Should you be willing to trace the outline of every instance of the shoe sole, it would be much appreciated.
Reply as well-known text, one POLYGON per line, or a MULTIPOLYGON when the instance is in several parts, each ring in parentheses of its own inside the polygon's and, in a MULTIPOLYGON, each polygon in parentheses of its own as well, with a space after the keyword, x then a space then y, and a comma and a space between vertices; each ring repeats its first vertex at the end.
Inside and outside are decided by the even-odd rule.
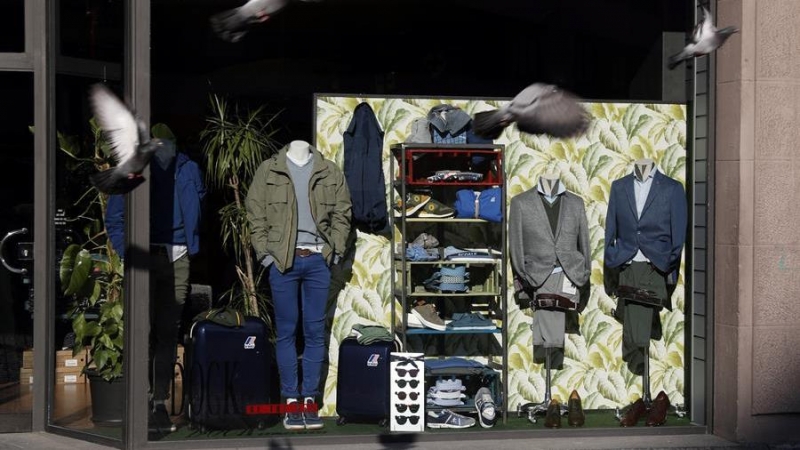
POLYGON ((474 423, 470 425, 458 425, 446 424, 430 423, 426 425, 430 428, 437 429, 442 429, 446 428, 453 429, 462 429, 469 428, 475 425, 474 424, 474 423))
POLYGON ((424 318, 418 313, 414 310, 410 311, 425 327, 439 331, 446 331, 446 325, 439 325, 428 321, 424 318))
POLYGON ((288 425, 284 423, 283 425, 286 430, 296 431, 297 430, 303 430, 307 427, 304 425, 288 425))
POLYGON ((320 424, 306 424, 305 427, 306 429, 311 430, 316 430, 324 428, 324 424, 322 423, 318 423, 320 424))
POLYGON ((418 216, 418 217, 423 218, 443 218, 450 217, 454 215, 454 212, 444 213, 431 213, 422 211, 418 216))

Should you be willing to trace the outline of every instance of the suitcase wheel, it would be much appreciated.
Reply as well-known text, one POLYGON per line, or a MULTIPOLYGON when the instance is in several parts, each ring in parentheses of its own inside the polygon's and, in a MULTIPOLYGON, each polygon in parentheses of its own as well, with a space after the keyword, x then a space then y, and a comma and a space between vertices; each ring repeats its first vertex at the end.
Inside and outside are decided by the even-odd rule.
POLYGON ((386 418, 384 418, 380 420, 379 423, 378 423, 380 427, 385 428, 388 424, 388 419, 386 418))
POLYGON ((346 420, 344 416, 339 416, 336 421, 336 424, 339 426, 346 424, 346 420))
POLYGON ((266 425, 265 421, 261 420, 257 422, 257 428, 258 430, 262 430, 266 429, 266 425))

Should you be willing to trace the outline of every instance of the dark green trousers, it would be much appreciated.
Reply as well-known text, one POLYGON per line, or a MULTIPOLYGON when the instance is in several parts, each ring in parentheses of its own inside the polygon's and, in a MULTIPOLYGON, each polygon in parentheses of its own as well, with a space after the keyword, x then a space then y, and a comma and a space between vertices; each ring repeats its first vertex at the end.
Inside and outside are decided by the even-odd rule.
MULTIPOLYGON (((663 335, 659 312, 660 308, 644 305, 626 300, 618 299, 615 314, 615 318, 623 323, 622 356, 630 371, 635 374, 640 375, 644 374, 644 354, 649 351, 650 339, 660 340, 663 335)), ((619 275, 619 285, 625 285, 648 290, 655 292, 660 298, 668 299, 666 277, 647 262, 634 262, 622 269, 619 275)))

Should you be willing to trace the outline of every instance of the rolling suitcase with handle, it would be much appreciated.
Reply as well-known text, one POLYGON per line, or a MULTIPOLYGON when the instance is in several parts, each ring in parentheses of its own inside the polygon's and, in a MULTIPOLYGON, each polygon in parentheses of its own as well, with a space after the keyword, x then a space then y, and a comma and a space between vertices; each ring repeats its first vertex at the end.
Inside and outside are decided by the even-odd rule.
POLYGON ((221 429, 264 428, 268 422, 277 420, 278 415, 271 409, 269 392, 272 355, 266 324, 258 317, 239 316, 242 321, 236 326, 223 325, 210 320, 198 320, 191 326, 186 349, 186 373, 188 377, 186 397, 187 411, 190 426, 204 431, 208 429, 221 429))
POLYGON ((380 341, 365 345, 359 344, 355 337, 348 337, 342 341, 339 348, 336 401, 337 424, 342 425, 348 422, 377 422, 382 426, 387 426, 390 413, 390 354, 400 350, 396 342, 380 341))

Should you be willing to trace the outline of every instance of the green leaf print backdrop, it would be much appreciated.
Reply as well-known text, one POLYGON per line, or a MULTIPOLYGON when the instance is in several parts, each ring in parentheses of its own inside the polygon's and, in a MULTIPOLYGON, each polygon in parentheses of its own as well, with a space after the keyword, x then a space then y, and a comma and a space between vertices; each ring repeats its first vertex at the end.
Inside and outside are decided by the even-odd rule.
MULTIPOLYGON (((592 253, 591 298, 580 318, 581 335, 567 334, 564 369, 552 371, 552 395, 565 401, 573 389, 577 389, 587 410, 621 407, 637 399, 642 393, 641 377, 633 375, 621 359, 622 328, 611 315, 616 302, 606 295, 603 288, 602 266, 605 216, 611 183, 632 171, 632 163, 639 158, 652 158, 665 174, 685 184, 686 160, 686 108, 679 104, 584 103, 594 118, 589 131, 579 139, 563 140, 521 133, 512 125, 494 142, 505 145, 505 164, 508 199, 535 186, 540 175, 549 172, 558 173, 566 188, 584 199, 590 230, 592 253)), ((415 118, 422 117, 434 106, 443 103, 459 107, 469 114, 499 108, 506 100, 332 96, 318 95, 316 99, 316 148, 343 168, 343 133, 351 121, 354 109, 360 102, 367 102, 373 109, 384 132, 383 166, 386 182, 387 203, 390 197, 390 145, 405 142, 415 118)), ((330 367, 325 386, 323 415, 335 416, 338 346, 355 324, 378 324, 388 328, 391 324, 390 243, 384 238, 359 232, 353 275, 339 295, 330 342, 330 367)), ((542 401, 546 384, 544 364, 533 363, 530 324, 532 311, 520 310, 513 301, 513 285, 508 284, 508 405, 512 410, 517 404, 542 401)), ((664 389, 673 404, 684 404, 684 296, 682 267, 679 285, 673 296, 674 310, 661 312, 665 338, 651 342, 650 355, 651 390, 655 394, 664 389)), ((460 354, 481 355, 484 340, 448 339, 447 345, 459 346, 460 354)))

